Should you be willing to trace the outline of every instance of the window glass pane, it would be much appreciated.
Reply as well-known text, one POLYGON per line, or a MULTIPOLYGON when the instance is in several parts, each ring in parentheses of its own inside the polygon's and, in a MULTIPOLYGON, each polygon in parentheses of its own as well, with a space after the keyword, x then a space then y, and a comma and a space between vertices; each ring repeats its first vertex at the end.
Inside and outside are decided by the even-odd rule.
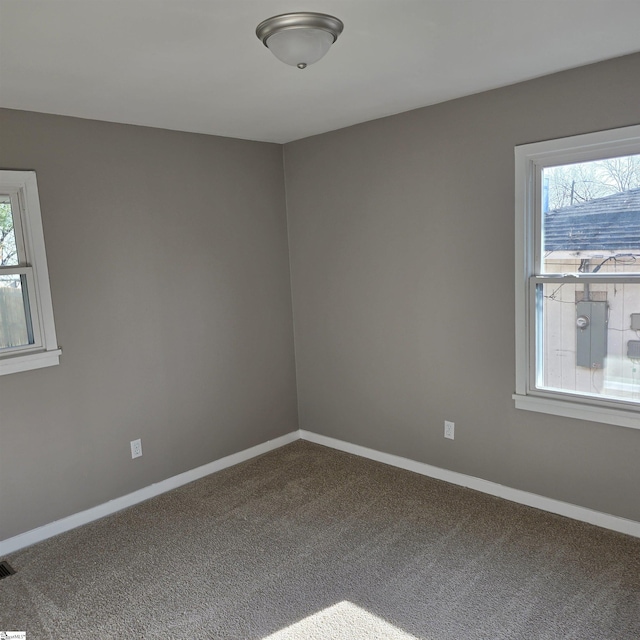
POLYGON ((594 161, 544 168, 542 178, 542 273, 579 273, 640 272, 640 154, 594 161))
POLYGON ((30 324, 29 304, 28 300, 26 276, 12 275, 0 275, 0 349, 5 349, 30 345, 34 343, 33 333, 30 324))
POLYGON ((15 266, 19 264, 17 251, 13 216, 11 206, 11 200, 9 196, 0 194, 0 266, 15 266))
POLYGON ((546 283, 537 285, 538 332, 537 339, 538 365, 537 388, 575 393, 596 397, 640 402, 640 284, 584 283, 546 283))

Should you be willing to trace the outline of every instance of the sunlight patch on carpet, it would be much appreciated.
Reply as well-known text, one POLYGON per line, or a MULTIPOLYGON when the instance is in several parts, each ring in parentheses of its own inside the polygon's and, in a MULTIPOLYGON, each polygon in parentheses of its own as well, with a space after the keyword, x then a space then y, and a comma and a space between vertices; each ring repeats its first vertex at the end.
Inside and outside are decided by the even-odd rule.
POLYGON ((418 638, 396 627, 379 617, 348 601, 343 601, 316 613, 271 635, 267 636, 262 640, 361 640, 365 638, 369 640, 419 640, 418 638))

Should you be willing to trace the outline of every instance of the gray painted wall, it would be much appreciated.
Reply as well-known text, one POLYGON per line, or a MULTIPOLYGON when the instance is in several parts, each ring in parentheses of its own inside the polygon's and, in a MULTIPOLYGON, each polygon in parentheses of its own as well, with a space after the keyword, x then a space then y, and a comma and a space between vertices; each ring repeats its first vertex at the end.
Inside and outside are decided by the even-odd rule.
POLYGON ((634 55, 353 127, 286 145, 284 176, 280 146, 0 109, 0 167, 37 170, 58 337, 63 350, 61 366, 0 377, 0 539, 4 539, 297 429, 289 262, 291 258, 300 428, 624 517, 640 521, 640 431, 520 411, 513 408, 514 368, 514 145, 640 122, 640 55, 634 55), (144 457, 131 461, 128 441, 143 438, 144 457), (443 440, 443 419, 456 421, 456 441, 443 440), (285 182, 290 254, 287 245, 285 182))
POLYGON ((0 167, 37 171, 57 332, 63 351, 60 366, 0 377, 0 539, 5 539, 297 429, 297 416, 289 270, 281 146, 7 110, 0 113, 0 167), (129 440, 142 437, 144 456, 134 461, 130 457, 129 440))
POLYGON ((640 431, 516 410, 511 397, 514 387, 514 145, 640 123, 640 55, 633 55, 291 143, 285 146, 285 158, 300 425, 304 429, 633 520, 640 520, 640 431), (456 440, 443 439, 443 420, 456 422, 456 440))

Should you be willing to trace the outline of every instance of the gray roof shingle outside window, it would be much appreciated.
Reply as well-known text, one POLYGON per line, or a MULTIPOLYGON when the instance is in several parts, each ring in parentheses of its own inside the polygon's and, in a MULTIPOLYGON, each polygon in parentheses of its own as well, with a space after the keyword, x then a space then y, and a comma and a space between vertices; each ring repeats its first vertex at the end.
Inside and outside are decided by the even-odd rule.
POLYGON ((550 211, 544 215, 544 251, 623 251, 640 252, 640 187, 628 191, 592 200, 588 202, 550 211))

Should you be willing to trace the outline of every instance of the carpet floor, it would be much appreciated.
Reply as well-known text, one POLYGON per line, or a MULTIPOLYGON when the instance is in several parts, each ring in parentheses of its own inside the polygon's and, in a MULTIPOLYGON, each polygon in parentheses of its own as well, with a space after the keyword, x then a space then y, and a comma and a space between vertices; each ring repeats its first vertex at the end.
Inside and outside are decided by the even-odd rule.
POLYGON ((374 639, 395 640, 575 639, 586 640, 638 640, 640 636, 640 540, 492 497, 307 442, 299 441, 13 554, 7 559, 18 573, 0 580, 0 630, 27 630, 27 640, 165 639, 328 640, 374 639))

